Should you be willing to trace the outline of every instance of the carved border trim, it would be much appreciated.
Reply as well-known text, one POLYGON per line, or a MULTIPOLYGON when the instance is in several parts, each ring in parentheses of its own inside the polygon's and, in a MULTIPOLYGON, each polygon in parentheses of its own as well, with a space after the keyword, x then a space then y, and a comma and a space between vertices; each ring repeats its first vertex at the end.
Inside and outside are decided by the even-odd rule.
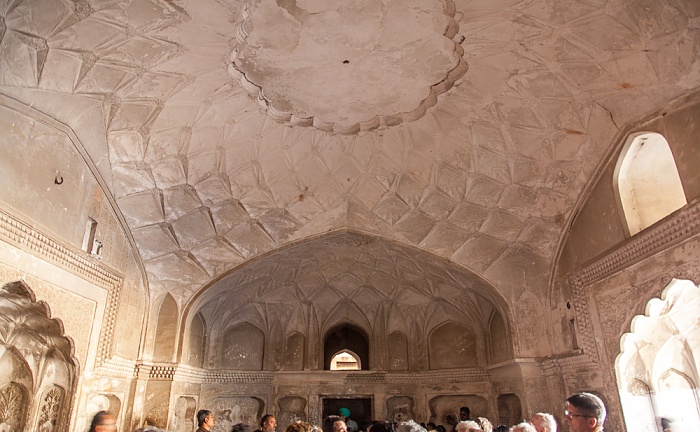
POLYGON ((587 287, 625 269, 634 264, 671 246, 700 233, 700 200, 697 200, 656 225, 646 229, 633 237, 618 247, 593 262, 574 271, 569 274, 569 281, 573 291, 573 302, 578 323, 578 327, 581 332, 581 344, 585 354, 590 361, 598 362, 598 354, 594 336, 594 330, 589 315, 587 287))
POLYGON ((653 254, 658 251, 700 233, 700 199, 679 211, 671 217, 658 224, 643 231, 631 238, 626 243, 590 264, 572 272, 570 277, 572 281, 582 286, 588 286, 603 279, 612 274, 616 273, 634 263, 653 254))
POLYGON ((108 291, 104 318, 97 350, 97 366, 101 366, 111 353, 119 300, 123 277, 99 262, 89 259, 82 254, 60 243, 4 211, 0 209, 0 237, 12 244, 63 268, 78 276, 104 288, 108 291))

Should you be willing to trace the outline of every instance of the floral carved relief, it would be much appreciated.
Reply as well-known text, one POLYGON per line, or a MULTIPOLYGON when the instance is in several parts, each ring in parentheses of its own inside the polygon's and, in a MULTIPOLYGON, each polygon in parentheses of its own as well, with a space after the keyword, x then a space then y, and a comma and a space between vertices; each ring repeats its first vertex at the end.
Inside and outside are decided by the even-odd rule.
POLYGON ((25 389, 20 385, 15 383, 11 383, 0 390, 0 431, 19 431, 24 429, 24 421, 26 417, 26 410, 28 406, 25 389))
POLYGON ((59 386, 54 386, 45 392, 39 416, 38 430, 41 432, 52 432, 55 430, 59 420, 63 399, 63 391, 59 386))

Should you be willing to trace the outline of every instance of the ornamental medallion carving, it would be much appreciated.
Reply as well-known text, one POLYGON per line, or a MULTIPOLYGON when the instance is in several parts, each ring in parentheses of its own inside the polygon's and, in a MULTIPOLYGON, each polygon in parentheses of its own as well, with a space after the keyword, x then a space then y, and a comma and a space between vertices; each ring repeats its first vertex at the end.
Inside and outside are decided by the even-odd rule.
POLYGON ((247 92, 254 96, 272 118, 278 121, 338 133, 352 133, 387 127, 419 119, 437 100, 437 95, 448 90, 467 70, 457 24, 454 18, 455 7, 451 0, 284 0, 248 0, 243 11, 243 20, 236 33, 239 43, 233 52, 229 72, 247 92))

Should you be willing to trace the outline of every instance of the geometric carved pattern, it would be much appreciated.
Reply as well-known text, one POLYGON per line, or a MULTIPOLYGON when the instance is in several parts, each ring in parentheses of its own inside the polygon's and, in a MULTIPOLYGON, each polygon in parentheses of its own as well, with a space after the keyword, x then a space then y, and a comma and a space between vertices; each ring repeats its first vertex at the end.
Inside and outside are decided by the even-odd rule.
POLYGON ((116 317, 123 277, 96 260, 86 257, 84 252, 79 252, 62 244, 0 209, 0 238, 30 253, 55 264, 87 280, 108 290, 107 302, 100 340, 98 346, 97 363, 98 367, 110 356, 113 339, 116 317))

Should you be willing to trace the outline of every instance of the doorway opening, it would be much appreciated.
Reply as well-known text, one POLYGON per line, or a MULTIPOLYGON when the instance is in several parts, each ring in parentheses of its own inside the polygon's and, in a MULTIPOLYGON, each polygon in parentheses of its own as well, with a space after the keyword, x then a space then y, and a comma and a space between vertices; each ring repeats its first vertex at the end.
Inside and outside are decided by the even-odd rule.
POLYGON ((372 397, 356 398, 342 398, 324 397, 322 405, 322 418, 325 418, 330 415, 339 415, 339 410, 344 407, 350 410, 350 418, 360 425, 364 422, 370 422, 372 419, 372 397))

